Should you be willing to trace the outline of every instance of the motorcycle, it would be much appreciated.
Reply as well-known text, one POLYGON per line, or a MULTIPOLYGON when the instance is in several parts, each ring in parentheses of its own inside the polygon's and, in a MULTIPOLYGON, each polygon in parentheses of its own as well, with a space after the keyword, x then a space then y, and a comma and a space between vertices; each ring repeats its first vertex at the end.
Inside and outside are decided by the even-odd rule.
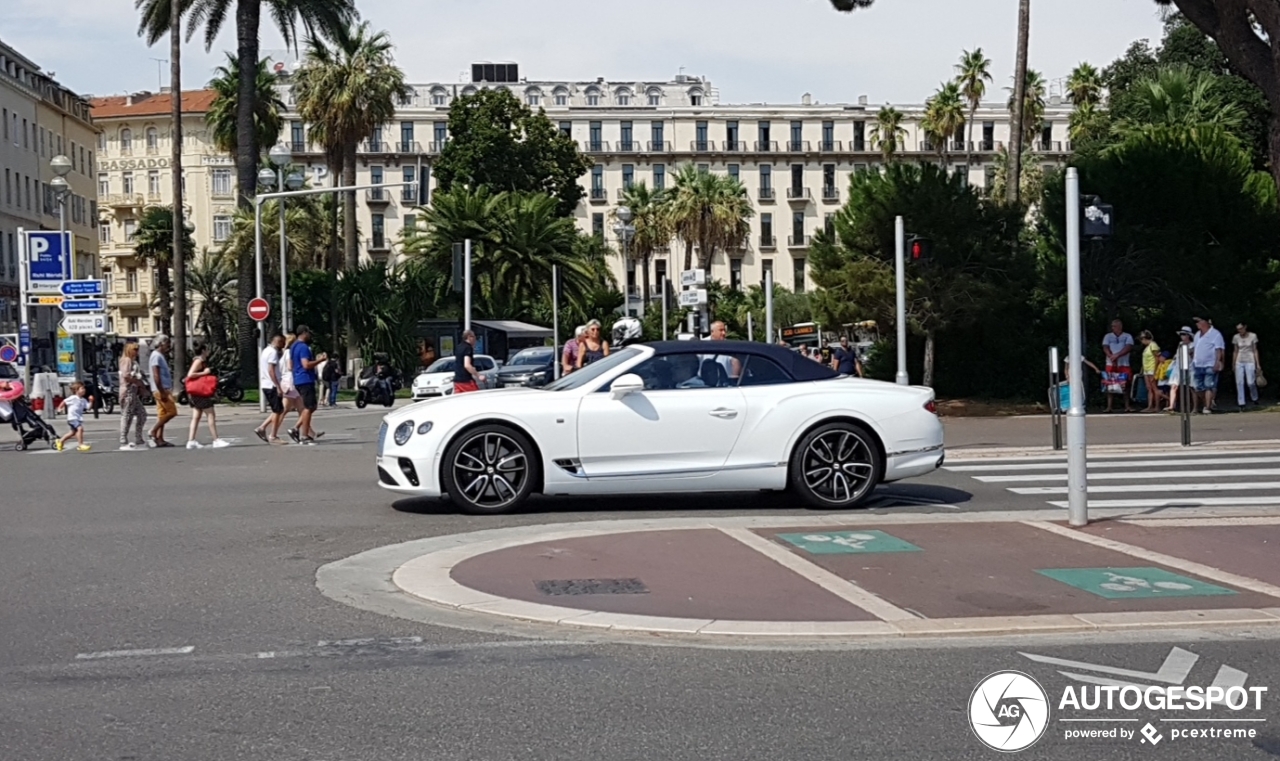
POLYGON ((371 367, 363 371, 359 380, 355 403, 357 408, 362 409, 368 405, 381 403, 386 407, 392 407, 395 397, 395 392, 400 386, 400 377, 397 371, 389 367, 380 372, 371 367))
POLYGON ((111 415, 120 400, 112 385, 109 373, 105 369, 95 372, 91 372, 86 375, 83 382, 86 388, 86 395, 92 399, 92 409, 95 419, 99 418, 101 411, 111 415))
MULTIPOLYGON (((234 371, 229 371, 218 374, 215 398, 220 398, 232 402, 241 402, 244 397, 244 390, 240 383, 238 373, 234 371)), ((185 379, 181 384, 177 399, 179 403, 185 405, 189 403, 189 396, 185 390, 185 379)))

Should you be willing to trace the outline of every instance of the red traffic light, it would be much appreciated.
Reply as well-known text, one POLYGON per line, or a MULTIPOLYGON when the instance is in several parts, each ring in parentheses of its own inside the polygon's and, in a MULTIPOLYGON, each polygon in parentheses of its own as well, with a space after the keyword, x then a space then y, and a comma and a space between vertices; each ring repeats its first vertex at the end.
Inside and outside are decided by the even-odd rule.
POLYGON ((932 241, 926 238, 914 237, 908 242, 908 250, 910 258, 913 262, 918 262, 922 263, 926 262, 932 258, 932 241))

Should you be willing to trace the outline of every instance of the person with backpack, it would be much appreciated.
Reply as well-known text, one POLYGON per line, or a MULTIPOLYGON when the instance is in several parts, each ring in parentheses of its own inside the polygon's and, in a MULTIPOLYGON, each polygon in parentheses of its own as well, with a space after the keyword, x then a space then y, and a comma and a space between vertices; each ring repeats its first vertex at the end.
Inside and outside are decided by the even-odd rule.
POLYGON ((341 378, 344 376, 340 363, 336 358, 327 359, 321 372, 321 379, 327 391, 326 406, 330 408, 336 407, 341 378))

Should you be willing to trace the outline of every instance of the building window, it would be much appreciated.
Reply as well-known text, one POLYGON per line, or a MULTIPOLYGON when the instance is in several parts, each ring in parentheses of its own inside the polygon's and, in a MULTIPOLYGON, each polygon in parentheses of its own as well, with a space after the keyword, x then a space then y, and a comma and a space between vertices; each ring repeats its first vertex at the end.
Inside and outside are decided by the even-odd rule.
POLYGON ((448 127, 447 122, 435 122, 433 125, 433 138, 437 151, 442 150, 447 141, 448 135, 447 131, 448 127))
POLYGON ((793 192, 793 197, 804 197, 804 165, 798 164, 794 164, 790 166, 791 172, 791 188, 793 192))
POLYGON ((99 226, 99 236, 100 244, 110 244, 112 237, 111 226, 106 224, 99 226))
POLYGON ((651 122, 651 150, 663 150, 665 146, 664 133, 665 122, 657 121, 651 122))
POLYGON ((564 121, 559 122, 559 130, 562 135, 566 137, 572 137, 572 122, 564 121))
POLYGON ((556 88, 553 92, 553 101, 555 106, 567 106, 569 97, 566 89, 561 87, 562 88, 556 88))
POLYGON ((305 130, 304 123, 300 121, 292 121, 290 125, 291 145, 291 150, 296 152, 301 151, 305 148, 305 130))
POLYGON ((994 122, 987 121, 982 124, 982 136, 981 151, 990 151, 994 150, 994 136, 995 126, 994 122))
POLYGON ((1041 149, 1047 151, 1052 149, 1052 125, 1047 125, 1042 128, 1041 135, 1041 149))
POLYGON ((222 168, 218 168, 211 171, 212 185, 212 194, 217 197, 228 197, 232 195, 232 173, 230 169, 222 168))
POLYGON ((541 103, 541 92, 536 89, 531 89, 526 92, 525 96, 526 104, 531 107, 540 107, 541 103))
POLYGON ((708 122, 704 121, 697 121, 695 124, 695 143, 694 150, 701 152, 705 152, 709 150, 708 141, 708 122))
POLYGON ((653 188, 656 190, 661 190, 665 188, 665 164, 653 164, 653 188))
POLYGON ((824 216, 824 226, 823 228, 826 233, 834 238, 835 234, 835 213, 826 213, 824 216))
MULTIPOLYGON (((23 148, 28 150, 31 148, 29 132, 29 121, 25 117, 22 121, 22 126, 23 148)), ((15 124, 16 122, 16 116, 15 118, 15 124)))
POLYGON ((431 91, 430 102, 432 106, 442 106, 447 105, 448 98, 447 93, 443 88, 435 88, 431 91))
POLYGON ((597 164, 592 167, 591 174, 591 187, 593 197, 602 197, 604 192, 603 171, 603 165, 597 164))
POLYGON ((631 106, 632 93, 630 89, 624 88, 620 88, 614 92, 617 104, 618 106, 631 106))
POLYGON ((409 235, 411 231, 416 231, 416 215, 412 214, 406 214, 403 218, 403 235, 409 235))
POLYGON ((835 140, 834 139, 834 122, 825 120, 822 124, 822 141, 821 150, 828 152, 834 151, 835 140))
POLYGON ((797 244, 802 243, 805 235, 805 215, 803 211, 793 212, 792 229, 792 237, 797 244))
POLYGON ((738 181, 740 177, 740 165, 735 163, 727 165, 727 170, 728 176, 738 181))
POLYGON ((793 259, 794 267, 793 271, 794 275, 794 292, 801 293, 805 292, 806 259, 802 257, 793 259))
POLYGON ((955 175, 959 178, 962 185, 966 187, 969 185, 969 167, 966 165, 957 165, 954 170, 955 175))
POLYGON ((762 259, 762 285, 768 280, 776 285, 776 281, 773 280, 773 259, 762 259))
POLYGON ((761 227, 761 241, 762 245, 772 245, 773 238, 772 223, 772 213, 761 213, 760 221, 761 227))
POLYGON ((39 136, 38 145, 38 151, 41 156, 46 155, 45 137, 46 133, 44 128, 40 127, 38 135, 39 136))
POLYGON ((703 99, 704 95, 702 90, 696 88, 689 91, 689 95, 690 105, 695 107, 703 105, 703 99))
MULTIPOLYGON (((105 150, 106 148, 107 137, 105 132, 100 132, 97 136, 97 146, 99 151, 105 150)), ((7 132, 6 135, 7 138, 7 132)))
POLYGON ((790 126, 791 140, 791 150, 801 150, 803 137, 803 123, 799 121, 793 121, 790 126))
POLYGON ((126 155, 131 154, 132 146, 132 137, 131 130, 125 128, 120 131, 119 135, 120 139, 121 153, 126 155))
POLYGON ((739 123, 736 121, 730 121, 726 123, 726 140, 727 142, 726 149, 730 151, 737 151, 740 149, 739 140, 739 123))
MULTIPOLYGON (((139 318, 135 316, 128 317, 128 330, 131 335, 139 335, 139 318)), ((136 293, 136 287, 131 291, 136 293)))
POLYGON ((732 290, 739 291, 742 289, 742 268, 743 260, 740 258, 732 258, 730 261, 730 286, 732 290))
POLYGON ((767 151, 771 150, 771 138, 770 140, 771 126, 769 121, 762 121, 758 123, 758 141, 759 143, 758 150, 763 151, 767 151))
MULTIPOLYGON (((407 203, 416 203, 419 191, 414 185, 405 185, 401 191, 401 201, 407 203)), ((409 165, 402 167, 402 182, 407 183, 414 183, 416 175, 416 166, 409 165)), ((406 226, 409 226, 406 220, 406 226)))
POLYGON ((854 141, 853 150, 861 152, 866 150, 866 143, 865 139, 866 131, 866 121, 855 121, 853 125, 854 131, 854 141))
POLYGON ((413 151, 414 135, 414 123, 410 121, 401 122, 400 129, 400 140, 401 144, 400 149, 401 152, 408 152, 413 151))
POLYGON ((766 164, 759 166, 760 189, 763 191, 771 191, 772 187, 771 172, 773 166, 766 164))
POLYGON ((622 164, 622 182, 624 190, 628 190, 634 185, 634 165, 630 164, 622 164))
POLYGON ((3 139, 8 141, 10 132, 9 127, 9 115, 6 107, 5 109, 0 109, 0 115, 2 115, 2 119, 0 119, 3 123, 2 125, 3 133, 3 139))
POLYGON ((834 198, 836 194, 836 166, 833 164, 827 164, 823 166, 823 197, 829 199, 834 198))
POLYGON ((128 268, 126 271, 126 293, 138 293, 138 274, 136 268, 128 268))
POLYGON ((87 174, 86 153, 84 146, 80 146, 78 150, 80 166, 80 174, 87 174))
POLYGON ((216 215, 213 219, 213 240, 216 242, 223 242, 229 239, 231 235, 231 217, 226 215, 216 215))
POLYGON ((592 213, 592 234, 597 237, 603 239, 604 233, 604 213, 592 213))
POLYGON ((697 166, 697 171, 701 174, 705 174, 709 173, 710 169, 710 165, 706 163, 699 163, 697 166))
POLYGON ((620 133, 621 143, 619 146, 619 151, 629 151, 633 150, 633 123, 629 121, 620 122, 620 133))
POLYGON ((5 201, 6 205, 12 205, 12 182, 11 171, 9 168, 5 168, 5 201))
POLYGON ((383 128, 380 126, 376 126, 373 130, 369 140, 369 145, 372 150, 376 152, 380 152, 384 150, 383 128))
POLYGON ((600 103, 600 93, 598 89, 594 88, 591 88, 586 91, 586 101, 588 106, 598 106, 600 103))
POLYGON ((660 289, 667 279, 667 263, 666 259, 655 259, 654 263, 655 271, 654 271, 657 288, 660 289))
POLYGON ((385 219, 384 215, 379 213, 371 215, 372 241, 373 247, 377 249, 382 249, 386 246, 385 235, 385 219))
POLYGON ((124 172, 122 175, 122 190, 125 195, 132 195, 134 192, 134 180, 132 172, 124 172))
POLYGON ((158 150, 158 132, 155 127, 151 127, 146 130, 145 135, 147 154, 155 154, 158 150))
POLYGON ((384 168, 381 166, 370 166, 370 180, 371 184, 379 185, 383 183, 384 179, 384 168))
POLYGON ((161 184, 159 171, 155 170, 148 171, 148 195, 155 198, 159 197, 161 193, 161 184))
POLYGON ((656 88, 652 88, 647 93, 647 102, 649 106, 661 106, 662 91, 656 88))

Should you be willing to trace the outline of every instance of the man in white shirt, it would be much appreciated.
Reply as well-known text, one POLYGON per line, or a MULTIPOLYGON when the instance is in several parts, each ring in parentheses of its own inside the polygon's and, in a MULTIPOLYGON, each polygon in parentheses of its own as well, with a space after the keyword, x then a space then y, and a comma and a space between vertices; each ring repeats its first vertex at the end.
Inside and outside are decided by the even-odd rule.
POLYGON ((1213 404, 1220 373, 1224 366, 1225 343, 1223 336, 1205 317, 1195 317, 1197 332, 1194 338, 1192 366, 1194 387, 1197 394, 1201 396, 1203 405, 1202 414, 1213 414, 1213 404))
POLYGON ((1106 376, 1104 383, 1107 400, 1107 413, 1112 412, 1114 398, 1118 395, 1123 397, 1126 412, 1131 412, 1132 408, 1128 392, 1128 384, 1131 377, 1130 355, 1135 344, 1132 336, 1124 331, 1122 322, 1116 318, 1111 325, 1111 331, 1104 336, 1103 343, 1106 360, 1106 376))
POLYGON ((1257 335, 1249 331, 1245 323, 1239 323, 1237 327, 1237 332, 1232 341, 1234 349, 1234 367, 1239 407, 1243 412, 1246 402, 1246 387, 1248 387, 1253 405, 1258 405, 1259 401, 1257 386, 1257 376, 1261 373, 1260 356, 1257 345, 1258 341, 1257 335))
POLYGON ((270 414, 253 432, 266 443, 279 442, 278 433, 284 417, 283 394, 280 387, 281 376, 279 367, 285 340, 283 335, 277 331, 262 352, 259 359, 259 383, 260 391, 270 410, 270 414), (268 425, 272 426, 270 436, 266 432, 268 425))

